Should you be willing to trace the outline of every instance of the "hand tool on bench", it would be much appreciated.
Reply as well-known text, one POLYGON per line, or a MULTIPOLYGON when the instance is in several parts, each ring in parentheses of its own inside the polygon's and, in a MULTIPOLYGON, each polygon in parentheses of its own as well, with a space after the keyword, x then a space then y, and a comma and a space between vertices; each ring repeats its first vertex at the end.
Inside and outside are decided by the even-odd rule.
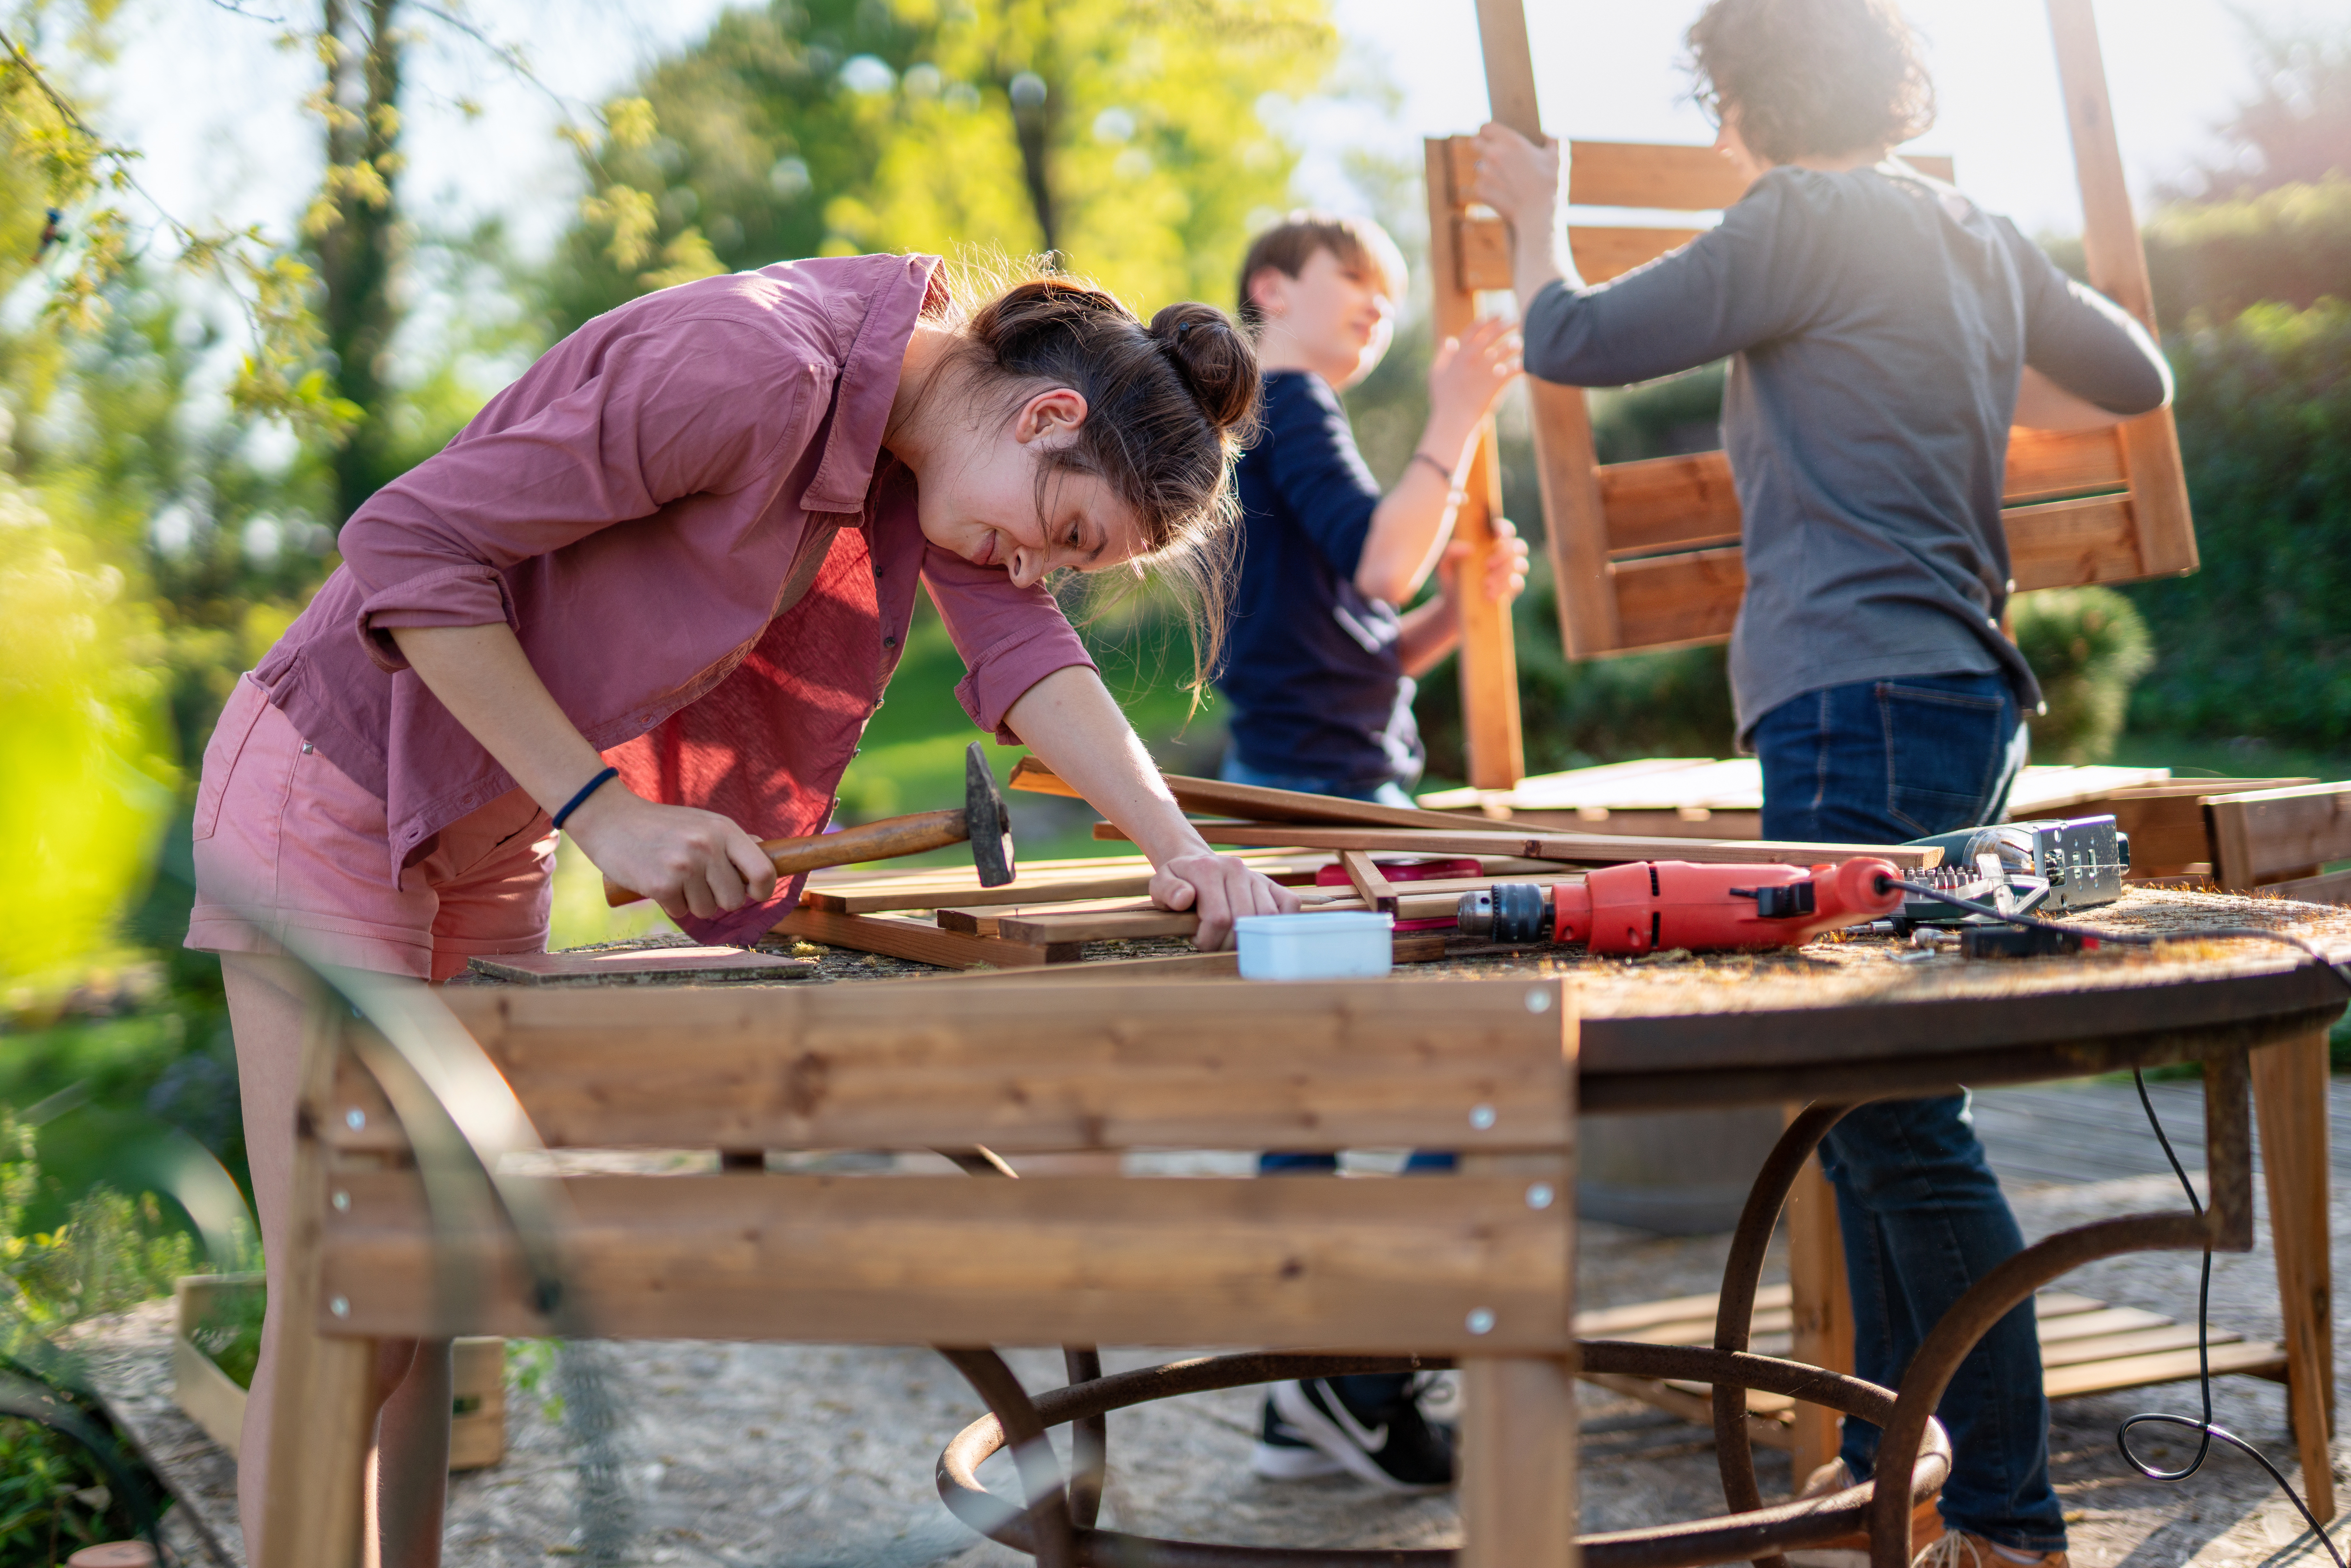
POLYGON ((1825 931, 1886 916, 1903 906, 1895 867, 1880 858, 1855 858, 1833 866, 1732 865, 1660 861, 1613 865, 1590 871, 1579 883, 1506 883, 1459 896, 1458 919, 1460 929, 1504 943, 1585 943, 1593 954, 1639 955, 1677 948, 1697 951, 1799 946, 1825 931))
MULTIPOLYGON (((977 741, 967 748, 966 800, 964 807, 884 819, 824 834, 765 841, 760 845, 782 877, 826 867, 905 856, 969 841, 981 886, 992 888, 1013 883, 1018 872, 1007 807, 977 741)), ((603 883, 608 904, 616 906, 640 900, 645 895, 619 887, 608 876, 603 883)))

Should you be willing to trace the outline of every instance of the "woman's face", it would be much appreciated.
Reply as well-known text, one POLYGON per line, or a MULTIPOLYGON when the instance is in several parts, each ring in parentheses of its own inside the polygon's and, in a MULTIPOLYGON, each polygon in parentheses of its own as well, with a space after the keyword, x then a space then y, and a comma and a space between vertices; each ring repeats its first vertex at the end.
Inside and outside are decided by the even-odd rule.
POLYGON ((1713 145, 1715 151, 1726 158, 1745 183, 1751 185, 1773 166, 1756 155, 1744 141, 1739 127, 1739 112, 1735 103, 1725 101, 1720 104, 1719 133, 1713 145))
POLYGON ((920 526, 928 541, 977 565, 1005 569, 1019 586, 1028 587, 1063 567, 1089 572, 1121 564, 1146 552, 1149 543, 1135 510, 1099 476, 1059 467, 1040 471, 1045 455, 1073 445, 1088 405, 1077 392, 1064 388, 1040 392, 1025 402, 1009 422, 960 425, 917 471, 920 526))

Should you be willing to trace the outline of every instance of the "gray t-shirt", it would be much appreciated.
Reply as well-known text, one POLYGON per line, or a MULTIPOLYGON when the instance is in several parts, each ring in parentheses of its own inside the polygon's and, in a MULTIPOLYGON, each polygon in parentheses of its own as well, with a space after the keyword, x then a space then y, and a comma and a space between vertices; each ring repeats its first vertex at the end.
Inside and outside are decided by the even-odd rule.
POLYGON ((1836 174, 1785 166, 1771 171, 1709 231, 1682 248, 1599 287, 1574 291, 1556 283, 1537 295, 1524 326, 1528 372, 1565 384, 1613 387, 1732 357, 1722 427, 1742 511, 1746 595, 1732 638, 1729 665, 1741 746, 1763 715, 1802 694, 1853 682, 1940 674, 2004 672, 2028 710, 2041 700, 2032 672, 1998 625, 2011 578, 2001 513, 2006 440, 2025 364, 2106 411, 2135 414, 2160 406, 2169 392, 2168 369, 2147 334, 2115 305, 2066 277, 2006 219, 1984 213, 1959 192, 1893 162, 1836 174))

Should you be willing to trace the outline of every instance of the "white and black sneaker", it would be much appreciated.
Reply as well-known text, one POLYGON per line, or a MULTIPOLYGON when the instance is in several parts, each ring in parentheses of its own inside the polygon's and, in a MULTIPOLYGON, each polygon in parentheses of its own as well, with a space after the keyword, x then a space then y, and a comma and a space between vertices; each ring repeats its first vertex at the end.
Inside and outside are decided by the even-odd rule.
POLYGON ((1270 1393, 1263 1401, 1259 1434, 1252 1451, 1250 1468, 1258 1476, 1276 1479, 1306 1479, 1345 1473, 1343 1466, 1308 1441, 1303 1435, 1279 1416, 1270 1393))
POLYGON ((1276 1418, 1338 1467, 1387 1491, 1415 1493, 1446 1490, 1455 1482, 1455 1460, 1450 1432, 1427 1421, 1416 1400, 1416 1381, 1409 1376, 1376 1375, 1278 1383, 1270 1389, 1269 1420, 1276 1418))

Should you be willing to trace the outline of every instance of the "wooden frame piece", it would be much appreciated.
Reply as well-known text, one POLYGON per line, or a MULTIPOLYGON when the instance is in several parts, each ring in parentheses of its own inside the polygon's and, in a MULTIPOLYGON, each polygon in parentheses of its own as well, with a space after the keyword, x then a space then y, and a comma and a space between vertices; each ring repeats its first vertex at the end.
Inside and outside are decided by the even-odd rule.
MULTIPOLYGON (((1883 859, 1901 869, 1926 869, 1940 864, 1941 850, 1930 847, 1820 844, 1763 840, 1745 841, 1647 839, 1625 835, 1513 832, 1507 824, 1464 820, 1458 831, 1365 828, 1319 828, 1283 823, 1201 821, 1194 825, 1211 845, 1291 846, 1382 852, 1459 855, 1506 852, 1520 858, 1567 864, 1609 864, 1647 860, 1678 860, 1701 863, 1838 863, 1863 856, 1883 859)), ((1123 841, 1127 836, 1114 823, 1096 823, 1093 836, 1102 841, 1123 841)))
POLYGON ((2212 845, 2213 876, 2223 888, 2240 892, 2283 882, 2316 883, 2324 892, 2331 881, 2320 874, 2325 864, 2351 859, 2351 781, 2206 796, 2201 802, 2212 845))

